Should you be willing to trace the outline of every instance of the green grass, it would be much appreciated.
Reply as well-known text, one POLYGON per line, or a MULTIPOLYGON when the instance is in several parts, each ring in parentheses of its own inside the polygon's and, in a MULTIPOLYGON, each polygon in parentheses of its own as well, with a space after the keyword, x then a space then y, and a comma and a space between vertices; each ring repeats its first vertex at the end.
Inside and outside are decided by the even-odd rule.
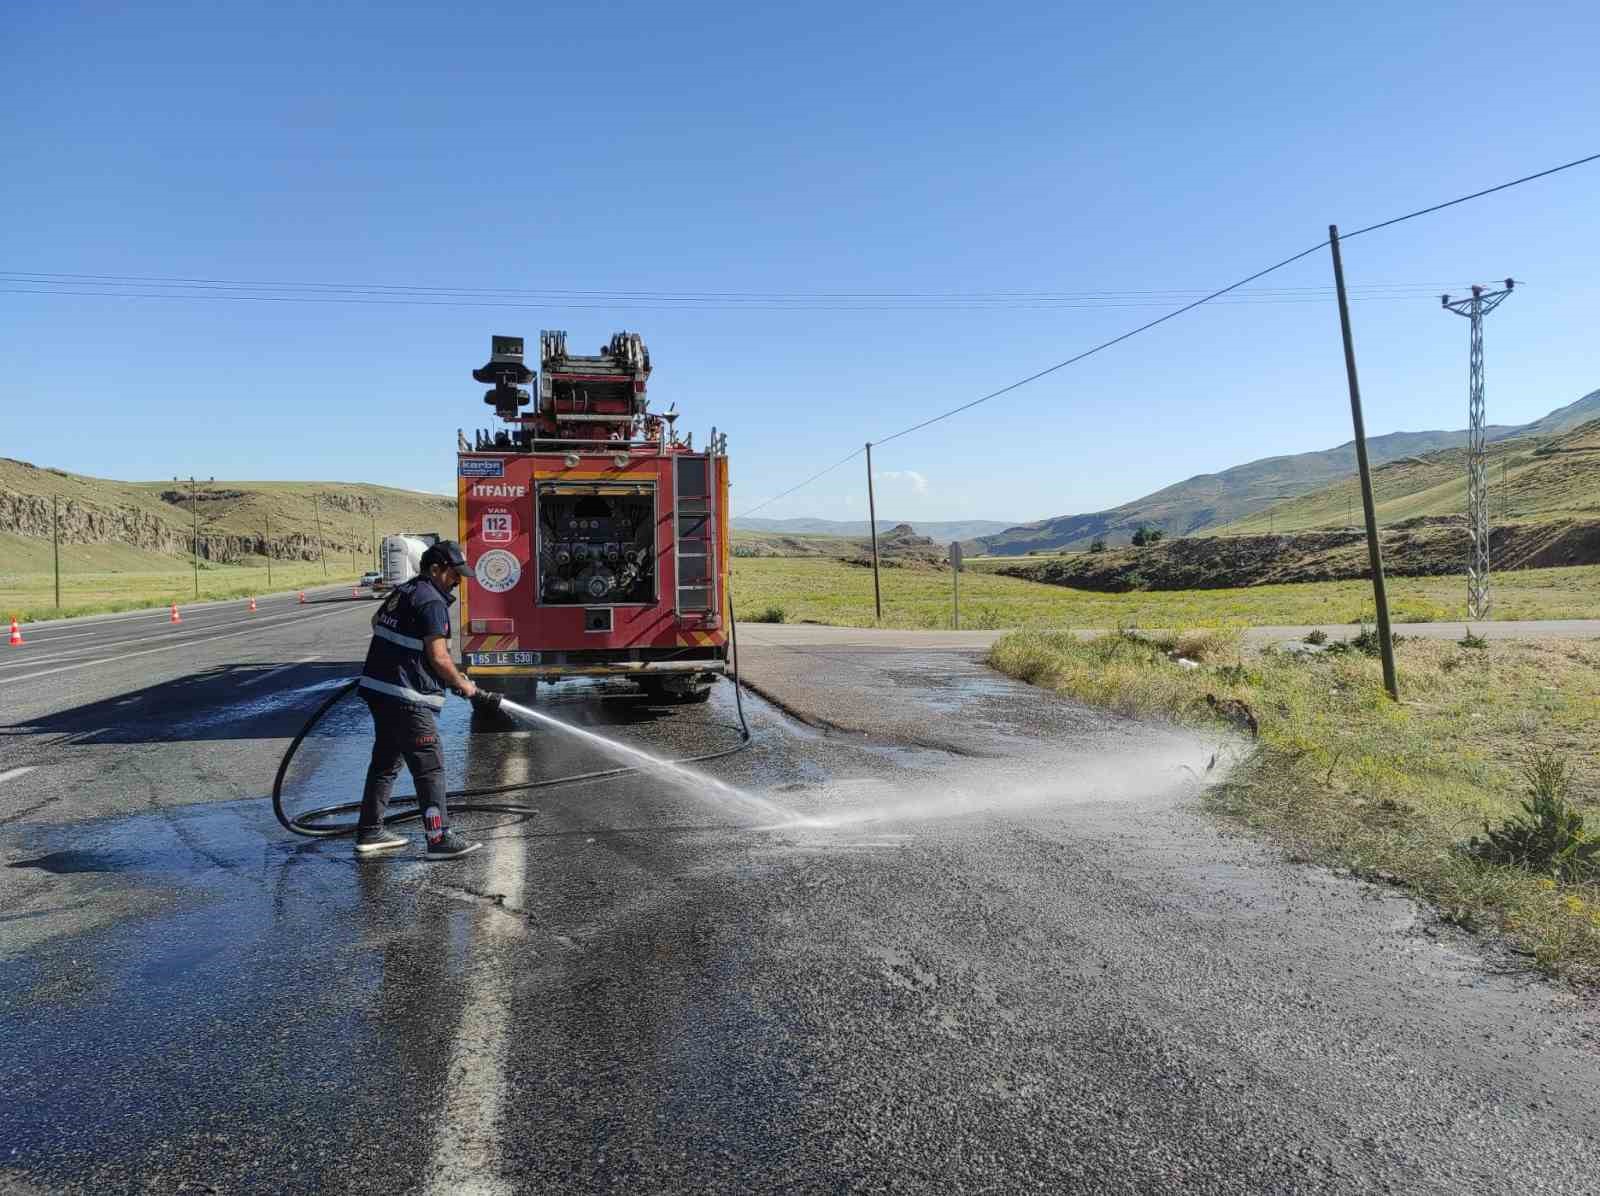
MULTIPOLYGON (((1354 581, 1260 586, 1238 589, 1103 594, 967 570, 961 578, 962 628, 1145 626, 1349 624, 1373 615, 1370 582, 1354 581)), ((850 626, 874 626, 872 570, 831 560, 812 558, 734 559, 734 597, 739 610, 758 611, 771 606, 783 607, 788 622, 814 622, 850 626)), ((1600 565, 1501 573, 1493 581, 1495 619, 1600 618, 1600 565)), ((945 629, 951 626, 951 577, 948 570, 883 569, 884 627, 945 629)), ((1397 622, 1453 621, 1466 618, 1464 578, 1396 578, 1389 581, 1391 616, 1397 622)))
MULTIPOLYGON (((77 546, 63 552, 62 607, 55 608, 53 573, 37 571, 0 573, 0 619, 33 622, 81 614, 104 613, 195 601, 195 579, 191 564, 137 552, 124 546, 77 546)), ((234 566, 202 565, 199 575, 201 602, 237 598, 335 583, 350 584, 355 576, 348 564, 329 559, 326 577, 320 564, 273 562, 270 588, 264 561, 255 564, 234 566)))
POLYGON ((1247 701, 1261 723, 1258 749, 1206 797, 1211 808, 1284 844, 1294 858, 1344 866, 1363 876, 1399 883, 1436 904, 1448 920, 1503 936, 1544 970, 1587 983, 1600 983, 1600 885, 1564 883, 1520 869, 1483 863, 1459 849, 1474 833, 1515 813, 1524 794, 1521 770, 1533 748, 1558 752, 1575 765, 1574 793, 1591 833, 1600 828, 1600 807, 1593 801, 1600 775, 1591 750, 1593 725, 1600 714, 1600 642, 1496 642, 1476 651, 1441 641, 1410 641, 1397 649, 1402 702, 1387 700, 1377 662, 1359 655, 1297 657, 1277 652, 1254 654, 1240 648, 1236 632, 1191 632, 1186 644, 1109 635, 1086 641, 1061 633, 1021 632, 1003 637, 992 650, 991 663, 1010 675, 1125 714, 1216 726, 1205 697, 1208 693, 1247 701), (1199 670, 1179 669, 1165 655, 1175 645, 1203 663, 1199 670))

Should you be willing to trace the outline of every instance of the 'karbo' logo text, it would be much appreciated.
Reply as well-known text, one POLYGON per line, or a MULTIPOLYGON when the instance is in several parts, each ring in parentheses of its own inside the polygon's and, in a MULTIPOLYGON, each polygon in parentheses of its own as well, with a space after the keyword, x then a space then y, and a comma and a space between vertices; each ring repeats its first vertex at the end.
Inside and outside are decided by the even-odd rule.
POLYGON ((503 483, 484 483, 480 482, 473 485, 470 490, 471 497, 512 499, 525 497, 528 489, 522 485, 503 483))

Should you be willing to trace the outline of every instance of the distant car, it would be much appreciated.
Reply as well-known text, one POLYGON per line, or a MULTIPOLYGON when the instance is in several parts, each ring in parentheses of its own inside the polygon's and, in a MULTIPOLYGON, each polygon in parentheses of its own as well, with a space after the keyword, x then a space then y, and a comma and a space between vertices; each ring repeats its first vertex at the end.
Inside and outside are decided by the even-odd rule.
POLYGON ((359 580, 358 585, 361 588, 367 588, 375 591, 379 588, 379 584, 382 580, 382 573, 375 571, 370 571, 363 574, 359 580))

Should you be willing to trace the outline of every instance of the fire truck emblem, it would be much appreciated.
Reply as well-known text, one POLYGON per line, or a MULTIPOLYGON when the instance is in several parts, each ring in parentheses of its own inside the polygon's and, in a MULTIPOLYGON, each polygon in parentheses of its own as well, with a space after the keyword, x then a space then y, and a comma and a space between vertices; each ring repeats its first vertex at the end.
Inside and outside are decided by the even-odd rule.
POLYGON ((481 538, 487 543, 510 544, 513 539, 513 517, 510 511, 503 508, 494 508, 483 512, 481 523, 481 538))
POLYGON ((481 555, 475 565, 477 582, 483 589, 496 593, 503 593, 516 586, 521 577, 521 564, 512 553, 502 549, 493 549, 481 555))

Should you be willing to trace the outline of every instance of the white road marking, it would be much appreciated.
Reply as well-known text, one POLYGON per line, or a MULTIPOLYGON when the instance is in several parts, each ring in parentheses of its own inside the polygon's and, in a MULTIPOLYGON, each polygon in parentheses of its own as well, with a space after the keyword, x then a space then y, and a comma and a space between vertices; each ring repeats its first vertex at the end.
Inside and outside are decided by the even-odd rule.
MULTIPOLYGON (((130 637, 71 647, 41 660, 22 660, 0 661, 0 669, 32 663, 58 662, 88 653, 116 647, 168 639, 180 635, 193 635, 238 625, 280 623, 291 617, 298 611, 263 615, 246 614, 242 617, 173 625, 163 619, 159 630, 152 629, 150 634, 136 634, 130 637)), ((37 641, 35 651, 47 653, 58 642, 56 637, 37 641)))
POLYGON ((10 780, 18 778, 34 770, 34 766, 24 766, 11 769, 4 772, 0 772, 0 783, 10 780))
POLYGON ((20 676, 3 678, 7 685, 101 664, 107 664, 151 654, 193 646, 197 646, 249 634, 318 620, 338 614, 348 613, 349 607, 297 619, 279 620, 270 624, 260 623, 241 630, 213 636, 191 638, 157 647, 111 657, 102 658, 75 663, 20 676))
MULTIPOLYGON (((488 942, 479 941, 477 957, 467 973, 470 995, 459 1022, 449 1061, 447 1086, 430 1159, 425 1172, 424 1196, 501 1196, 515 1191, 515 1185, 500 1169, 500 1144, 508 1130, 506 1116, 510 1095, 506 1069, 512 1022, 512 983, 502 959, 497 958, 496 940, 526 936, 521 917, 527 841, 514 837, 494 837, 484 846, 490 860, 484 890, 502 894, 510 909, 486 908, 474 926, 488 942)), ((503 784, 529 779, 529 760, 518 753, 507 758, 503 784)))
POLYGON ((310 662, 320 659, 320 654, 312 654, 291 663, 283 665, 239 683, 240 688, 256 685, 279 674, 310 662))

